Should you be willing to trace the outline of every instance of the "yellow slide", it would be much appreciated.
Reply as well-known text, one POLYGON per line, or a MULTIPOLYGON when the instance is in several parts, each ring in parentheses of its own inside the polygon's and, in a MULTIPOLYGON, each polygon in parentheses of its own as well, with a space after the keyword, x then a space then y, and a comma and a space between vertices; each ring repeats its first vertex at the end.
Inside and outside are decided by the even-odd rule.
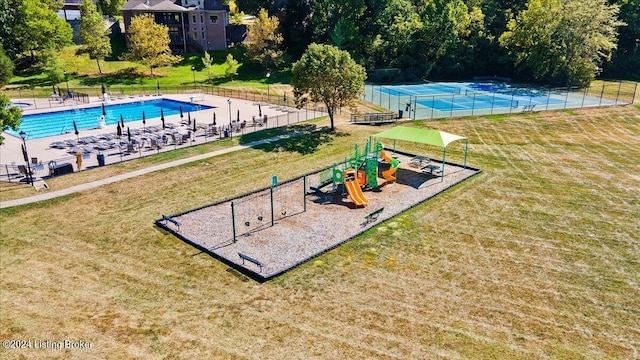
POLYGON ((399 165, 399 164, 398 160, 389 157, 383 149, 380 154, 383 159, 384 160, 390 164, 392 166, 387 170, 382 172, 382 176, 384 177, 387 182, 391 182, 396 180, 397 179, 393 176, 396 172, 399 165))
POLYGON ((364 195, 357 180, 344 181, 346 189, 352 202, 357 206, 366 206, 368 203, 368 199, 364 195))

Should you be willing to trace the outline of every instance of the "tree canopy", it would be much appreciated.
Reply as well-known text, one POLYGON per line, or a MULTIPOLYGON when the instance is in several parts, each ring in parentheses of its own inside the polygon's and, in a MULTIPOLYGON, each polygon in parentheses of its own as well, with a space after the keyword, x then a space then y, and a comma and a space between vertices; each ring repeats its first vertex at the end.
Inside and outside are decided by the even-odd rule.
POLYGON ((14 65, 10 58, 6 55, 1 45, 0 46, 0 88, 8 83, 13 75, 14 65))
POLYGON ((18 12, 16 19, 20 19, 15 24, 11 32, 15 38, 15 43, 19 47, 12 52, 17 56, 24 52, 28 53, 34 61, 37 56, 48 50, 58 50, 67 45, 71 44, 72 36, 72 30, 70 25, 63 19, 57 16, 56 10, 62 7, 61 2, 44 2, 36 0, 20 0, 15 3, 19 3, 18 12))
POLYGON ((364 81, 366 77, 365 69, 354 61, 348 52, 341 50, 334 46, 328 45, 311 44, 300 60, 292 65, 292 78, 291 83, 297 106, 302 107, 307 101, 321 102, 326 105, 331 124, 331 128, 334 129, 334 113, 343 106, 354 105, 364 88, 364 81))
POLYGON ((279 19, 283 46, 294 59, 300 57, 310 43, 332 44, 349 52, 355 60, 373 74, 373 70, 391 68, 403 70, 396 81, 419 81, 423 79, 466 79, 474 76, 491 75, 513 77, 520 81, 583 83, 589 76, 577 74, 592 73, 591 78, 602 68, 608 70, 624 64, 625 74, 638 73, 632 65, 640 62, 638 9, 640 0, 384 0, 375 1, 355 0, 274 1, 236 0, 239 9, 255 15, 261 6, 279 19), (548 43, 553 56, 544 59, 543 65, 530 67, 524 59, 533 58, 528 50, 509 40, 523 39, 526 33, 532 39, 544 35, 535 46, 540 55, 545 52, 544 42, 548 43), (562 67, 555 61, 568 55, 562 67), (614 64, 608 63, 612 51, 614 64), (619 48, 614 48, 619 39, 619 48))
POLYGON ((265 9, 260 9, 259 13, 254 24, 248 27, 248 37, 252 40, 246 44, 247 54, 250 58, 259 63, 266 69, 274 69, 279 67, 282 62, 282 58, 283 54, 282 47, 283 38, 279 31, 279 22, 278 18, 274 16, 270 17, 265 9))
POLYGON ((17 130, 21 122, 22 115, 22 111, 18 107, 10 106, 11 104, 10 99, 4 94, 0 94, 0 146, 4 143, 4 138, 1 134, 3 132, 10 128, 14 130, 17 130))
POLYGON ((129 42, 128 46, 129 52, 123 55, 123 58, 133 61, 137 61, 149 67, 153 76, 153 68, 171 65, 181 61, 182 57, 173 55, 169 47, 170 40, 167 26, 161 24, 155 23, 152 15, 146 14, 132 18, 130 26, 128 30, 129 42))
POLYGON ((83 0, 81 6, 80 35, 83 41, 83 45, 80 52, 88 54, 91 59, 95 59, 98 67, 99 73, 102 74, 102 70, 99 62, 112 53, 111 45, 109 37, 110 30, 104 28, 104 22, 92 1, 93 0, 83 0))
POLYGON ((530 0, 527 8, 518 16, 510 21, 507 26, 508 30, 500 38, 500 42, 516 60, 516 65, 522 65, 536 79, 556 85, 588 85, 599 71, 603 61, 608 60, 616 46, 617 27, 623 24, 616 20, 619 9, 616 5, 608 5, 605 0, 530 0))

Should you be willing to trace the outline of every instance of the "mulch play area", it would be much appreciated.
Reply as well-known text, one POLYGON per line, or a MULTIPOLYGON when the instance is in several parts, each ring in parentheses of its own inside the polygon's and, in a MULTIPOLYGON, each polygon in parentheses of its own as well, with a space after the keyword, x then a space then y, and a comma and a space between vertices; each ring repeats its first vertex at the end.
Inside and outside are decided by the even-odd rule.
MULTIPOLYGON (((388 153, 400 162, 395 175, 397 181, 363 193, 369 205, 357 208, 345 191, 345 186, 331 183, 319 189, 314 188, 325 181, 332 168, 325 169, 238 197, 156 220, 157 225, 169 231, 186 242, 259 281, 264 281, 283 273, 351 239, 365 231, 431 198, 453 186, 481 172, 481 170, 446 162, 443 177, 440 171, 443 162, 436 161, 406 153, 388 153)), ((381 163, 378 170, 379 183, 384 183, 382 172, 390 168, 388 163, 381 163)))

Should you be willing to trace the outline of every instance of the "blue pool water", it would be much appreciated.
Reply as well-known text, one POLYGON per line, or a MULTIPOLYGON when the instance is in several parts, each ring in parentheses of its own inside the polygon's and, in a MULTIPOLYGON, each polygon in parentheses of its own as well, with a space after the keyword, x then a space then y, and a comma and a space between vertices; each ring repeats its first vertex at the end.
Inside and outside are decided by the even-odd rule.
MULTIPOLYGON (((20 126, 17 131, 7 130, 11 135, 18 136, 19 131, 24 131, 27 135, 27 139, 34 139, 58 135, 74 131, 73 122, 75 121, 78 130, 97 128, 99 118, 102 114, 102 106, 37 114, 24 115, 20 126)), ((119 104, 105 105, 105 119, 107 125, 114 125, 120 121, 120 115, 125 122, 141 121, 144 111, 147 125, 160 125, 161 108, 165 117, 179 114, 182 107, 185 118, 188 112, 210 109, 210 106, 165 99, 155 99, 142 101, 119 104)))

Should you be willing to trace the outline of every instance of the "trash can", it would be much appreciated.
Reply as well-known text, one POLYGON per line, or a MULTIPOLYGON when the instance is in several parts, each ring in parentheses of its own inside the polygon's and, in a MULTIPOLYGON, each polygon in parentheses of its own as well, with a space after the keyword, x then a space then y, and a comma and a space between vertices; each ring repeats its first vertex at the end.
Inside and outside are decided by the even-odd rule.
POLYGON ((403 118, 403 110, 399 110, 398 113, 398 118, 401 119, 403 118))
POLYGON ((105 166, 105 158, 104 154, 98 154, 97 156, 98 166, 100 167, 105 166))
POLYGON ((224 132, 224 136, 225 138, 229 137, 229 133, 228 129, 225 129, 224 132))

